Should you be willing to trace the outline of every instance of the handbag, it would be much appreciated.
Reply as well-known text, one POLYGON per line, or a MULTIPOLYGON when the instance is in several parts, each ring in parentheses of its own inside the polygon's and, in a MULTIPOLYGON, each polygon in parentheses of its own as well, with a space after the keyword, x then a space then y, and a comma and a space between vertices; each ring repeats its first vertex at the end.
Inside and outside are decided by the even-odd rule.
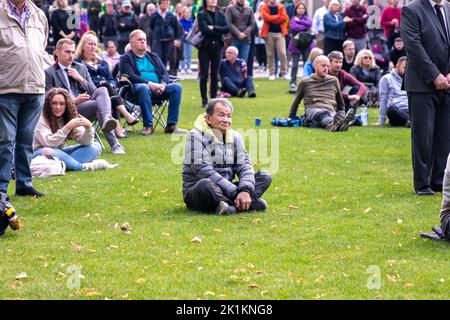
POLYGON ((64 162, 59 160, 57 157, 40 155, 31 160, 30 168, 33 178, 44 178, 52 176, 64 175, 66 170, 66 166, 64 162))
POLYGON ((201 44, 204 39, 204 37, 200 29, 198 24, 198 20, 196 19, 193 24, 191 29, 189 32, 186 37, 186 41, 198 49, 201 45, 201 44))
POLYGON ((293 41, 294 45, 299 49, 303 50, 309 47, 313 39, 313 35, 310 32, 306 31, 301 31, 294 36, 293 41))

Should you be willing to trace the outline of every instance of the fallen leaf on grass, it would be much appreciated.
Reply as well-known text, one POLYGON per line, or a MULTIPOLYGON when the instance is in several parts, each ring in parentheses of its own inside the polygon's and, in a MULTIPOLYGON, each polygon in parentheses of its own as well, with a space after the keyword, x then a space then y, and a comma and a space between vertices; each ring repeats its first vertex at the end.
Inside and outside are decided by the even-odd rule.
POLYGON ((235 275, 231 275, 229 278, 232 280, 238 280, 239 278, 239 277, 235 275))
POLYGON ((386 277, 388 281, 393 282, 397 282, 397 280, 395 276, 392 276, 388 274, 386 274, 386 277))
POLYGON ((261 291, 260 294, 262 296, 264 296, 269 292, 265 290, 261 291))
POLYGON ((224 231, 222 229, 218 228, 217 228, 213 230, 213 231, 217 233, 221 233, 224 231))
POLYGON ((404 288, 410 288, 414 287, 414 284, 410 283, 406 283, 404 286, 404 288))
POLYGON ((397 223, 399 224, 403 224, 403 220, 399 218, 397 218, 397 223))
POLYGON ((372 209, 373 208, 369 207, 363 211, 363 213, 367 213, 371 211, 372 209))
POLYGON ((242 281, 247 283, 251 281, 252 279, 249 277, 244 277, 242 280, 242 281))
POLYGON ((77 252, 77 253, 82 251, 82 246, 75 244, 77 243, 71 242, 73 250, 76 252, 77 252))
POLYGON ((87 249, 87 252, 92 254, 97 252, 95 251, 97 250, 92 249, 87 249))
POLYGON ((300 207, 293 205, 288 205, 288 208, 293 209, 297 209, 300 207))
POLYGON ((192 239, 191 238, 191 242, 194 243, 202 243, 202 239, 196 236, 192 239))
POLYGON ((442 278, 441 277, 438 281, 438 282, 443 283, 445 283, 445 280, 442 278))
POLYGON ((161 190, 161 193, 167 193, 169 190, 169 188, 168 188, 161 190))
POLYGON ((80 293, 87 297, 99 296, 103 295, 99 292, 97 292, 95 288, 84 288, 80 290, 80 293))
POLYGON ((315 282, 319 282, 325 279, 325 276, 324 275, 320 275, 316 280, 315 278, 315 282))
POLYGON ((256 225, 257 225, 261 222, 262 222, 264 221, 260 218, 257 218, 253 220, 252 223, 256 225))
POLYGON ((143 284, 147 281, 143 278, 140 278, 135 281, 137 284, 143 284))
POLYGON ((247 266, 248 268, 253 269, 255 268, 255 265, 251 264, 253 263, 248 263, 247 266))
POLYGON ((36 259, 41 261, 44 260, 45 260, 45 256, 37 256, 36 259))
POLYGON ((248 286, 248 287, 252 289, 259 288, 260 288, 260 286, 256 284, 252 284, 248 286))
POLYGON ((206 296, 210 295, 215 296, 215 293, 211 291, 208 291, 204 293, 204 296, 206 296))
POLYGON ((236 269, 235 272, 236 273, 245 273, 246 271, 246 269, 242 268, 238 268, 240 269, 236 269))

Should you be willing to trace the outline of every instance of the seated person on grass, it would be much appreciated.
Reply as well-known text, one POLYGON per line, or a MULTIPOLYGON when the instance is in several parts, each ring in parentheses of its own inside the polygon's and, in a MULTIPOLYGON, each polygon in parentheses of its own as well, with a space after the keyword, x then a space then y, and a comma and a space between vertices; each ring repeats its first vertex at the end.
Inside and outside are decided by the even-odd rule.
POLYGON ((238 48, 231 46, 226 49, 226 58, 221 60, 220 68, 221 90, 228 93, 232 96, 244 97, 247 91, 248 93, 248 97, 252 98, 256 97, 252 77, 247 75, 247 67, 246 62, 242 59, 237 58, 239 53, 238 48))
POLYGON ((347 111, 351 108, 355 109, 356 114, 356 109, 361 102, 362 104, 362 97, 367 93, 367 87, 351 75, 342 69, 343 60, 344 58, 343 54, 339 51, 332 51, 328 56, 330 63, 329 75, 337 77, 339 81, 341 92, 345 105, 345 110, 347 111))
POLYGON ((410 127, 410 120, 409 113, 407 92, 401 89, 407 61, 407 57, 400 57, 395 68, 391 70, 389 74, 384 75, 381 79, 379 84, 380 102, 379 118, 378 125, 384 125, 387 117, 389 120, 390 126, 403 126, 410 127))
POLYGON ((444 175, 443 183, 442 198, 442 202, 441 206, 440 215, 441 229, 446 239, 450 241, 450 155, 449 155, 444 175))
POLYGON ((194 127, 188 134, 186 138, 185 153, 182 172, 183 184, 183 199, 188 209, 197 211, 221 214, 231 214, 251 210, 262 211, 267 208, 267 204, 261 197, 270 185, 272 178, 268 173, 262 170, 255 173, 246 151, 244 142, 240 134, 231 129, 233 107, 227 99, 217 98, 209 101, 206 107, 206 113, 200 115, 195 122, 194 127), (233 181, 237 175, 238 181, 233 181))
POLYGON ((148 136, 154 133, 152 106, 152 99, 169 100, 167 126, 164 132, 170 134, 185 134, 188 130, 177 128, 177 125, 182 94, 182 88, 180 84, 176 83, 170 83, 169 75, 159 56, 153 52, 147 51, 147 35, 140 29, 132 31, 129 37, 131 50, 120 57, 120 72, 122 76, 126 76, 133 85, 134 90, 138 96, 138 102, 142 112, 143 120, 143 129, 140 133, 144 136, 148 136))
POLYGON ((353 120, 355 111, 352 107, 345 114, 344 102, 341 94, 339 82, 337 78, 328 74, 330 66, 330 62, 327 56, 322 55, 315 58, 314 63, 315 73, 309 77, 303 78, 298 86, 295 98, 290 109, 289 117, 295 117, 300 103, 303 99, 304 104, 306 119, 312 126, 324 128, 331 132, 340 131, 347 131, 349 126, 349 122, 353 120))
POLYGON ((107 89, 103 87, 98 88, 92 83, 91 78, 85 66, 74 61, 75 51, 75 43, 69 39, 63 38, 58 41, 55 49, 56 63, 45 70, 45 88, 46 92, 53 88, 63 88, 67 89, 75 104, 78 113, 91 121, 98 120, 105 137, 111 148, 111 153, 118 154, 124 154, 125 150, 119 142, 113 131, 117 125, 117 121, 111 116, 111 101, 107 89))
POLYGON ((67 90, 60 88, 53 88, 47 92, 41 116, 36 127, 33 145, 33 152, 32 159, 40 155, 57 157, 65 163, 67 170, 73 170, 77 171, 88 170, 97 170, 117 167, 117 165, 111 165, 105 160, 97 158, 101 152, 101 147, 98 143, 94 142, 94 128, 89 120, 78 114, 74 103, 67 90), (70 139, 75 141, 79 144, 71 146, 66 146, 66 142, 70 139))

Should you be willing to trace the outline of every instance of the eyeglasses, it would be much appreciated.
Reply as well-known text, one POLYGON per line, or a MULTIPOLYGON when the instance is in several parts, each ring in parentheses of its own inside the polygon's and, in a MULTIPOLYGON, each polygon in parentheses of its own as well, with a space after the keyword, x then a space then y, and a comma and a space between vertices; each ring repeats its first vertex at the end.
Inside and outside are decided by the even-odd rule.
POLYGON ((368 56, 364 56, 366 57, 363 57, 363 59, 367 59, 372 60, 372 57, 368 56))

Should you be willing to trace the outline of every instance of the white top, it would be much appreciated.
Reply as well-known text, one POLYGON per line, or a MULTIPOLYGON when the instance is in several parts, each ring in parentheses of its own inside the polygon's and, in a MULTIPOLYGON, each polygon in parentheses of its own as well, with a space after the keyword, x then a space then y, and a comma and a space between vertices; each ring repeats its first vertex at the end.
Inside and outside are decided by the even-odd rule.
POLYGON ((324 26, 323 21, 324 15, 328 13, 330 11, 324 6, 320 8, 316 10, 316 11, 314 14, 312 24, 312 32, 315 36, 316 35, 320 32, 323 33, 324 31, 324 26))
MULTIPOLYGON (((444 30, 447 34, 448 37, 448 25, 446 17, 446 15, 443 4, 444 4, 444 1, 442 1, 440 5, 440 10, 444 19, 444 23, 446 28, 446 30, 444 30)), ((436 4, 439 4, 432 0, 429 0, 430 4, 436 13, 437 14, 435 7, 436 4)))

